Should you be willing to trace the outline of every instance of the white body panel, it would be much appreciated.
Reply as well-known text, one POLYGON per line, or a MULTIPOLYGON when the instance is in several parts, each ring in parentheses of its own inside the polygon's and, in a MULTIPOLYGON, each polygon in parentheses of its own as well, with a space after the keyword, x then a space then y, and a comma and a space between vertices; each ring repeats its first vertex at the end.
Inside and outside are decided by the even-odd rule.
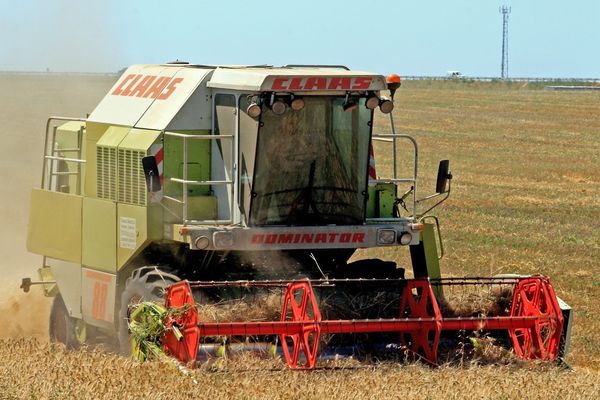
POLYGON ((209 94, 206 88, 206 81, 210 75, 211 69, 177 65, 134 65, 126 70, 89 117, 87 121, 117 125, 128 126, 156 130, 194 130, 211 128, 211 112, 209 94))
POLYGON ((190 68, 179 68, 173 78, 182 80, 166 101, 155 100, 136 125, 138 127, 147 129, 186 130, 211 129, 211 109, 210 94, 206 87, 206 80, 213 70, 190 68))
POLYGON ((122 95, 132 81, 129 77, 132 75, 153 75, 158 76, 171 77, 175 74, 176 70, 157 65, 133 65, 127 69, 94 110, 88 118, 88 122, 94 122, 133 127, 139 120, 155 99, 134 96, 132 97, 122 95), (114 92, 121 93, 121 95, 115 95, 114 92))
POLYGON ((65 305, 70 316, 74 318, 81 318, 81 265, 77 263, 68 262, 55 259, 47 258, 46 263, 51 267, 53 276, 56 281, 65 305))

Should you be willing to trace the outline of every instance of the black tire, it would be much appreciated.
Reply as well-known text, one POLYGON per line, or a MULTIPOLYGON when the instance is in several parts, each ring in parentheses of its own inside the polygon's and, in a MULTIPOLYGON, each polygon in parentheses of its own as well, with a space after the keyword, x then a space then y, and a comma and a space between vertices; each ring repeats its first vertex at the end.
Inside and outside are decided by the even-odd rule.
POLYGON ((121 295, 119 314, 118 334, 119 348, 122 354, 127 355, 131 354, 130 332, 128 326, 128 321, 131 305, 144 301, 153 301, 162 302, 167 288, 180 280, 177 276, 160 270, 156 267, 143 267, 133 271, 131 276, 127 279, 124 290, 121 295))
POLYGON ((77 319, 70 316, 62 298, 59 293, 54 299, 51 309, 49 321, 49 333, 50 341, 64 344, 67 349, 76 349, 80 347, 80 343, 77 337, 76 331, 77 327, 77 319))

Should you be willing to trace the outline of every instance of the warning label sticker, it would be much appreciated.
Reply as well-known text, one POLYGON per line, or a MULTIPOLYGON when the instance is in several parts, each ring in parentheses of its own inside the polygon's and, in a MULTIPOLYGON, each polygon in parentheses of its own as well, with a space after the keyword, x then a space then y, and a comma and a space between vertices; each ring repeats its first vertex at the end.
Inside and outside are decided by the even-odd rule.
POLYGON ((136 218, 122 217, 121 216, 119 226, 119 237, 120 247, 133 250, 136 248, 136 218))

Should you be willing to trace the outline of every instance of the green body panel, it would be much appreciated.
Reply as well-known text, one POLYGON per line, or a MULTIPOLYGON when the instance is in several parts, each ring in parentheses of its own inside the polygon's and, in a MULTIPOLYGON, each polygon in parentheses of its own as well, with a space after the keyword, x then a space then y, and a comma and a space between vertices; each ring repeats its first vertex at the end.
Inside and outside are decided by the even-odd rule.
MULTIPOLYGON (((187 139, 188 155, 188 180, 210 180, 211 172, 211 140, 193 140, 187 139)), ((165 176, 183 178, 183 139, 178 137, 164 135, 164 172, 165 176)), ((182 199, 182 184, 166 180, 164 184, 165 195, 179 199, 182 199)), ((210 186, 188 185, 188 196, 206 195, 210 194, 210 186)), ((201 131, 179 131, 175 133, 180 133, 194 135, 207 135, 211 132, 207 130, 201 131)))
POLYGON ((198 220, 213 220, 217 219, 217 196, 194 196, 192 197, 188 197, 188 211, 190 218, 198 220))
MULTIPOLYGON (((414 274, 415 278, 427 278, 436 279, 441 278, 440 266, 439 261, 436 240, 434 226, 436 225, 429 223, 424 223, 424 228, 421 233, 419 245, 414 245, 410 246, 410 251, 414 274)), ((440 298, 443 294, 441 286, 437 285, 433 287, 436 297, 440 298)))
POLYGON ((427 268, 429 278, 441 278, 440 265, 439 266, 438 252, 436 243, 436 239, 434 229, 434 224, 426 223, 424 229, 421 233, 421 242, 423 243, 427 268))
POLYGON ((137 254, 149 243, 151 239, 162 239, 162 229, 158 230, 156 228, 161 226, 161 222, 148 217, 151 214, 155 215, 161 211, 160 206, 156 205, 149 207, 139 206, 127 204, 117 204, 117 233, 118 237, 117 242, 117 268, 119 269, 125 265, 133 256, 137 254))
POLYGON ((116 246, 117 244, 116 231, 117 210, 115 201, 103 200, 92 198, 83 198, 83 219, 82 246, 82 264, 95 269, 107 272, 114 272, 116 269, 116 246))
POLYGON ((27 235, 27 248, 30 252, 58 259, 81 264, 82 251, 81 246, 82 224, 81 216, 82 212, 82 197, 69 194, 39 189, 33 189, 31 196, 31 203, 27 235))
POLYGON ((382 184, 380 183, 374 186, 369 186, 368 190, 367 213, 367 218, 394 218, 393 211, 394 203, 396 200, 396 194, 397 190, 395 184, 382 184))

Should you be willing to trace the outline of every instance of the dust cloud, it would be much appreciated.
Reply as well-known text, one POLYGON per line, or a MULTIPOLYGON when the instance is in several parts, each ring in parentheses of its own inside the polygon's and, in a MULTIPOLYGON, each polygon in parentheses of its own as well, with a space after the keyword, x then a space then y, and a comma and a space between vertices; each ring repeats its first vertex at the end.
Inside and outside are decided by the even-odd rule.
POLYGON ((46 336, 48 315, 51 300, 44 297, 40 287, 34 286, 27 295, 19 289, 21 278, 28 277, 37 280, 37 270, 42 264, 41 256, 28 253, 25 246, 28 220, 30 191, 40 185, 45 122, 49 115, 85 117, 95 106, 116 80, 117 75, 70 75, 18 74, 0 73, 0 277, 0 337, 36 335, 46 336))
POLYGON ((27 294, 14 289, 8 291, 0 300, 0 338, 10 338, 33 337, 43 340, 47 340, 48 334, 48 318, 52 300, 44 296, 41 290, 33 290, 27 294))

